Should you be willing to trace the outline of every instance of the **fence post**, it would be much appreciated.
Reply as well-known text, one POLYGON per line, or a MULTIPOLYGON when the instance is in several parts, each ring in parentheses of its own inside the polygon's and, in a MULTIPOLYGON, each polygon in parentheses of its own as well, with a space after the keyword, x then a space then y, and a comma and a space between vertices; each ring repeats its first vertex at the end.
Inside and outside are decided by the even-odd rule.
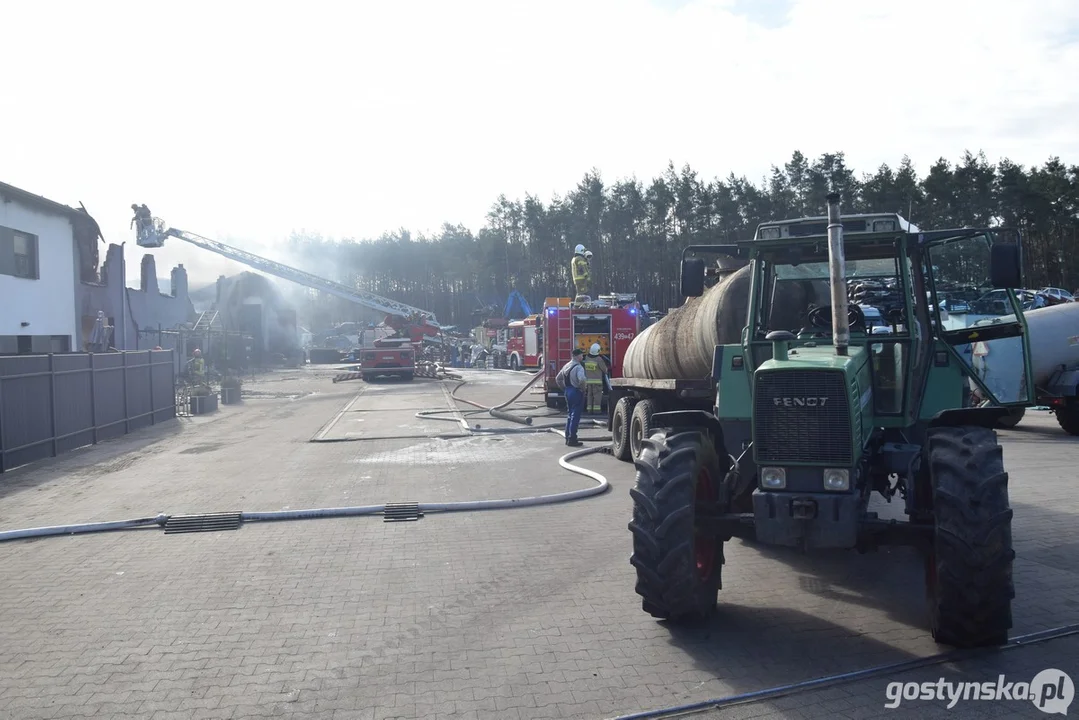
POLYGON ((148 368, 151 411, 150 417, 152 426, 156 424, 156 405, 154 393, 153 370, 153 350, 147 351, 148 357, 148 368))
POLYGON ((92 419, 92 443, 96 445, 98 442, 97 430, 98 432, 98 419, 96 399, 96 380, 95 357, 94 353, 89 353, 90 365, 90 395, 92 419))
MULTIPOLYGON (((5 470, 4 430, 3 419, 3 413, 0 411, 0 474, 2 474, 5 470)), ((0 370, 0 409, 3 409, 3 394, 2 390, 3 376, 2 370, 0 370)), ((0 358, 1 363, 4 358, 0 358)))
POLYGON ((58 445, 56 437, 57 433, 56 428, 56 377, 54 365, 54 353, 48 353, 48 361, 50 392, 50 428, 52 443, 52 457, 57 457, 58 453, 58 445))
POLYGON ((125 434, 130 433, 130 411, 127 387, 128 371, 127 352, 126 350, 121 353, 122 357, 122 362, 121 375, 123 395, 125 420, 125 434))

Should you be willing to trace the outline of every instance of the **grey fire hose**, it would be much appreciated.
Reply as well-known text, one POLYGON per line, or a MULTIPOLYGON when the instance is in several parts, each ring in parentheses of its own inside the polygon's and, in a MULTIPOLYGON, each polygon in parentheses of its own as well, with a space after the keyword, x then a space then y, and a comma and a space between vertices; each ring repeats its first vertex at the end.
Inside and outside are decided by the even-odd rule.
MULTIPOLYGON (((465 512, 532 507, 573 501, 605 493, 610 487, 608 480, 602 474, 574 464, 570 461, 590 454, 610 452, 608 446, 577 449, 560 457, 557 462, 562 468, 595 481, 596 486, 546 495, 501 499, 417 504, 419 513, 465 512)), ((71 535, 165 526, 172 516, 163 513, 155 516, 116 521, 37 527, 0 532, 0 542, 65 535, 71 535)), ((446 393, 454 399, 476 407, 476 411, 444 410, 419 412, 416 416, 459 422, 465 431, 455 437, 468 437, 477 434, 504 434, 552 432, 565 437, 565 433, 555 425, 509 428, 473 429, 462 417, 464 412, 486 412, 498 417, 493 411, 502 412, 519 398, 543 373, 537 373, 521 390, 509 400, 497 406, 489 407, 446 393), (458 417, 444 419, 436 415, 454 412, 458 417)), ((356 517, 385 514, 389 504, 273 511, 241 512, 240 519, 244 522, 356 517)), ((508 418, 518 422, 522 419, 505 413, 508 418)), ((454 391, 466 383, 462 381, 454 391)))

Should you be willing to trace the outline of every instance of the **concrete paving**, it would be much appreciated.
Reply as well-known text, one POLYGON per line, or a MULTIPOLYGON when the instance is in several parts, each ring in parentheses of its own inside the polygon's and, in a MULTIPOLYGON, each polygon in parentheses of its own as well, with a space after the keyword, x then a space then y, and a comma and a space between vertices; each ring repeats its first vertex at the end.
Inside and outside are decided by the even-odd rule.
MULTIPOLYGON (((628 558, 631 467, 602 454, 577 461, 607 476, 613 491, 587 500, 537 508, 429 515, 418 522, 386 523, 375 517, 244 524, 238 531, 168 536, 156 529, 11 542, 0 546, 0 718, 140 717, 157 718, 317 717, 322 718, 602 718, 712 699, 938 653, 925 627, 922 570, 913 553, 901 549, 862 556, 846 553, 806 556, 735 541, 729 544, 720 614, 704 628, 668 628, 641 611, 628 558)), ((0 530, 151 515, 520 497, 588 487, 594 482, 557 467, 557 458, 568 450, 560 437, 545 433, 442 439, 399 436, 458 432, 455 423, 415 419, 420 409, 449 410, 451 383, 331 383, 332 371, 306 368, 250 382, 244 404, 146 431, 0 476, 0 530)), ((1001 432, 1015 513, 1016 584, 1014 636, 1079 622, 1079 563, 1074 486, 1079 446, 1042 413, 1031 413, 1016 430, 1001 432)), ((914 701, 886 709, 888 681, 1025 677, 1055 666, 1079 681, 1079 645, 1064 639, 943 666, 713 711, 704 717, 935 717, 934 713, 1042 713, 1029 702, 1002 703, 914 701)), ((528 376, 504 371, 472 371, 457 395, 489 405, 517 393, 528 376)), ((535 425, 556 424, 538 396, 525 393, 535 425)), ((522 427, 476 414, 465 417, 486 427, 522 427)))

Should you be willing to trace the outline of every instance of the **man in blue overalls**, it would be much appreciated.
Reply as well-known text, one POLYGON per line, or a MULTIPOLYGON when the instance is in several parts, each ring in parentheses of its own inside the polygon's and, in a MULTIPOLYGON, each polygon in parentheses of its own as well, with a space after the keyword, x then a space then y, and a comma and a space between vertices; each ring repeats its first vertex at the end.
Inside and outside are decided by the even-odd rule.
POLYGON ((578 446, 582 445, 577 436, 578 428, 584 406, 587 381, 585 370, 581 362, 584 352, 579 348, 575 348, 572 353, 572 359, 560 370, 559 375, 564 378, 564 389, 567 406, 566 437, 566 445, 571 446, 578 446))

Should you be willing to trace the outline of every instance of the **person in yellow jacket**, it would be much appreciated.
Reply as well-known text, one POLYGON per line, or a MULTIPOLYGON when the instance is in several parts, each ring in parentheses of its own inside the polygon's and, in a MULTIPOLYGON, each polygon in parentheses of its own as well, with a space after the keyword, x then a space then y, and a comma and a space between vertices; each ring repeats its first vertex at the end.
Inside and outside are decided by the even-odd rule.
POLYGON ((571 263, 572 277, 578 299, 582 296, 587 296, 590 283, 590 270, 588 261, 585 255, 586 251, 582 244, 578 244, 575 248, 575 253, 571 263))
POLYGON ((205 378, 206 370, 205 360, 202 356, 200 349, 195 349, 192 358, 189 362, 190 368, 195 380, 198 382, 202 382, 205 378))
POLYGON ((586 379, 586 393, 585 412, 589 414, 602 414, 603 384, 603 379, 609 370, 606 362, 600 355, 601 349, 599 343, 592 343, 587 357, 583 362, 586 379))

